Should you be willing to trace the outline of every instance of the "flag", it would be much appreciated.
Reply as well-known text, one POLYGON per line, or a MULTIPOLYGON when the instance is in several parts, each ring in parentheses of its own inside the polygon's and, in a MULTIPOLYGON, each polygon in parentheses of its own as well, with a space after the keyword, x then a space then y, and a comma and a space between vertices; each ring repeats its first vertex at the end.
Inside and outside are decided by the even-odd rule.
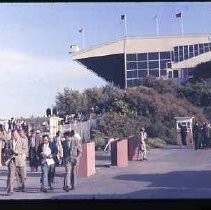
POLYGON ((182 14, 181 12, 176 14, 176 18, 181 18, 182 14))
POLYGON ((81 30, 80 28, 78 32, 81 33, 83 32, 83 28, 81 28, 81 30))
POLYGON ((125 15, 121 15, 121 20, 125 20, 125 15))

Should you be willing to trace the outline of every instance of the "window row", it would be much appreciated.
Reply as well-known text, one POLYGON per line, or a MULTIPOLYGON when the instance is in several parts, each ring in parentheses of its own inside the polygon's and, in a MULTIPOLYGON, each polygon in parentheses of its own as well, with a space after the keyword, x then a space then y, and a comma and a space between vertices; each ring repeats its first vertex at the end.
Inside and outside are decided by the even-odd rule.
POLYGON ((145 77, 150 75, 151 76, 159 77, 160 76, 166 76, 167 72, 167 70, 160 70, 159 72, 159 69, 155 69, 153 70, 141 70, 127 71, 126 76, 126 77, 130 79, 133 78, 138 78, 145 77))
POLYGON ((160 60, 160 62, 158 61, 150 61, 146 62, 148 61, 138 62, 127 62, 127 70, 131 70, 144 69, 142 70, 147 69, 157 69, 155 68, 162 69, 171 68, 171 60, 160 60))
POLYGON ((200 54, 211 51, 211 43, 201 43, 203 44, 198 44, 190 45, 180 46, 174 47, 174 61, 177 62, 182 61, 186 59, 191 58, 200 54))
POLYGON ((157 60, 161 59, 159 60, 171 59, 171 52, 169 51, 166 51, 162 52, 153 52, 145 53, 131 54, 127 54, 126 56, 126 60, 129 61, 142 61, 153 60, 157 60))

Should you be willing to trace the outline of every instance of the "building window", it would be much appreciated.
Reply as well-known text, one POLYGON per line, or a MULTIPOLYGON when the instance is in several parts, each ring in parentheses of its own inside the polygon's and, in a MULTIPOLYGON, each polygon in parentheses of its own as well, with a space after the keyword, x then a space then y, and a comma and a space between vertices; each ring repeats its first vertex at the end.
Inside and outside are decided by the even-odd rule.
POLYGON ((127 78, 137 78, 137 70, 133 71, 127 71, 127 78))
POLYGON ((184 57, 183 53, 184 54, 183 50, 183 46, 179 46, 179 61, 181 61, 184 59, 183 55, 184 57))
POLYGON ((194 52, 189 52, 189 58, 192 58, 194 56, 193 53, 194 52))
POLYGON ((166 59, 170 59, 171 58, 170 55, 171 55, 169 51, 165 51, 167 52, 160 52, 160 58, 161 60, 166 59))
POLYGON ((167 72, 166 70, 161 70, 160 72, 161 76, 166 76, 167 72))
POLYGON ((138 69, 147 69, 147 62, 138 62, 138 69))
POLYGON ((179 48, 178 47, 174 47, 174 52, 178 52, 179 50, 179 48))
POLYGON ((148 71, 146 70, 138 70, 138 77, 146 77, 148 75, 148 71))
POLYGON ((149 75, 155 77, 159 77, 159 69, 155 69, 157 70, 149 70, 149 75))
POLYGON ((158 52, 150 52, 152 53, 148 53, 148 60, 158 60, 159 59, 159 55, 158 52))
POLYGON ((132 87, 137 86, 138 82, 138 80, 137 79, 133 79, 131 80, 127 80, 127 85, 128 87, 132 87))
POLYGON ((138 61, 146 61, 147 59, 147 53, 138 53, 138 61))
POLYGON ((168 62, 167 64, 167 68, 172 68, 172 66, 171 62, 168 62))
POLYGON ((174 52, 172 50, 171 55, 171 60, 174 61, 174 52))
POLYGON ((189 52, 193 52, 193 45, 189 45, 189 52))
POLYGON ((173 73, 173 78, 179 78, 179 74, 178 70, 174 70, 173 73))
POLYGON ((204 51, 203 44, 199 44, 199 51, 200 55, 202 53, 204 53, 204 51))
POLYGON ((136 61, 137 59, 136 58, 136 54, 128 54, 126 55, 127 61, 136 61))
POLYGON ((178 54, 179 53, 174 53, 174 57, 175 55, 174 60, 176 62, 178 62, 179 61, 178 54))
POLYGON ((173 78, 173 76, 172 71, 168 71, 168 78, 173 78))
POLYGON ((152 69, 159 68, 159 62, 157 61, 149 61, 149 69, 152 69))
POLYGON ((194 55, 197 56, 199 54, 198 49, 198 44, 195 44, 194 47, 194 55))
POLYGON ((132 87, 133 82, 131 81, 133 80, 127 80, 127 87, 132 87))
POLYGON ((208 43, 204 43, 204 51, 207 52, 209 51, 209 47, 208 43))
POLYGON ((189 75, 188 74, 189 69, 188 68, 184 68, 180 71, 182 71, 182 78, 186 78, 184 79, 188 78, 189 75))
POLYGON ((185 46, 184 47, 184 59, 188 59, 188 45, 187 45, 185 46))
MULTIPOLYGON (((167 67, 167 63, 172 61, 168 60, 161 60, 160 63, 160 69, 166 69, 167 67)), ((170 66, 170 68, 171 68, 171 67, 170 66)))
POLYGON ((207 43, 209 44, 209 49, 211 52, 211 43, 207 43))
POLYGON ((127 62, 127 70, 137 69, 137 63, 135 62, 127 62))

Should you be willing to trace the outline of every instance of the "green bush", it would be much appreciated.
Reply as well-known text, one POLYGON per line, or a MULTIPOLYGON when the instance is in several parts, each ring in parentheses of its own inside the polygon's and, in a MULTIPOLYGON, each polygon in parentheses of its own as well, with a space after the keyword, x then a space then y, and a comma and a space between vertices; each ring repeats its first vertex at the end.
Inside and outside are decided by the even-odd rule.
POLYGON ((167 143, 163 140, 159 138, 147 138, 146 140, 146 144, 151 148, 161 148, 165 146, 166 144, 167 143))
POLYGON ((99 132, 97 134, 96 132, 93 136, 93 140, 95 141, 95 148, 98 149, 103 149, 106 144, 104 136, 104 134, 99 132))

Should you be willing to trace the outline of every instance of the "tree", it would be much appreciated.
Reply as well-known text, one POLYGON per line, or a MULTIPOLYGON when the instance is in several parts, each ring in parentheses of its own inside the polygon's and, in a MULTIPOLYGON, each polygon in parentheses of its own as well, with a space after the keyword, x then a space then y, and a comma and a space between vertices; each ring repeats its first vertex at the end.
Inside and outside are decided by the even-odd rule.
POLYGON ((58 115, 61 117, 63 117, 66 115, 75 114, 79 112, 85 111, 87 108, 87 100, 83 93, 81 93, 78 91, 67 88, 64 88, 64 92, 62 93, 58 93, 56 97, 56 107, 58 111, 58 115))

